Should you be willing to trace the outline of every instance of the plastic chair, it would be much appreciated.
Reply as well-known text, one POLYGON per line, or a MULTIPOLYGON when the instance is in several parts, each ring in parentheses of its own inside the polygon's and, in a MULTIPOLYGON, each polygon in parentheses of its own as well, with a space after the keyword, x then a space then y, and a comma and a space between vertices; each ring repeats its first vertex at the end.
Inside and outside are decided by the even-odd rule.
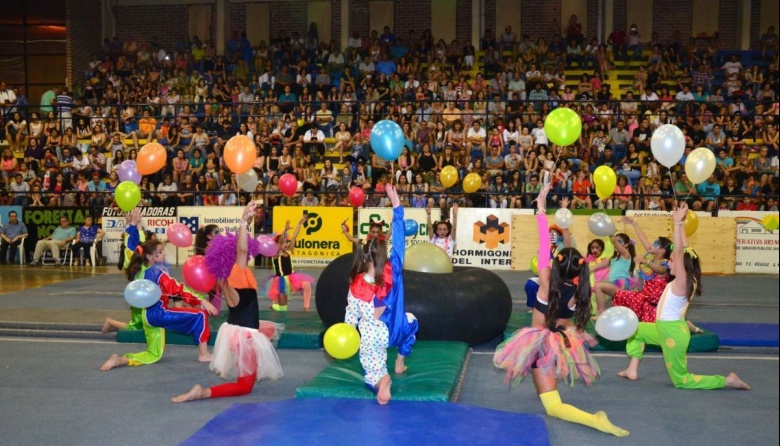
POLYGON ((73 258, 72 247, 72 242, 68 242, 64 248, 60 252, 60 259, 54 259, 51 250, 44 251, 41 261, 41 265, 52 265, 58 263, 72 265, 73 258), (50 263, 47 263, 47 259, 51 261, 50 263))

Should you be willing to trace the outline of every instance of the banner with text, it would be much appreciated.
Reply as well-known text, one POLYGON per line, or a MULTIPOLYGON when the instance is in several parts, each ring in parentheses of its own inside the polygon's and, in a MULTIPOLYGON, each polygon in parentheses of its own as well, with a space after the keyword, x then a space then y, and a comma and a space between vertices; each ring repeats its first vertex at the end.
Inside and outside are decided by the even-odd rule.
MULTIPOLYGON (((390 229, 392 222, 392 208, 388 207, 378 208, 360 208, 358 214, 358 221, 357 230, 352 232, 357 238, 364 240, 367 238, 371 221, 383 223, 383 230, 386 234, 390 229)), ((417 233, 413 236, 405 237, 406 246, 408 247, 414 244, 423 243, 428 243, 430 235, 427 225, 427 215, 425 209, 421 208, 404 208, 404 220, 413 220, 418 223, 418 228, 417 233)), ((439 208, 431 208, 431 222, 439 221, 441 213, 439 208)), ((388 247, 392 242, 392 238, 393 234, 388 240, 388 247)))
MULTIPOLYGON (((199 228, 213 224, 218 226, 221 231, 238 232, 244 207, 238 206, 207 206, 203 207, 189 206, 179 206, 177 220, 188 227, 193 235, 193 241, 199 228)), ((187 248, 178 248, 178 264, 183 265, 186 260, 194 255, 194 247, 187 248)))
POLYGON ((67 218, 71 227, 79 228, 83 225, 85 217, 91 215, 91 209, 87 207, 28 207, 23 210, 22 218, 28 230, 29 236, 25 243, 26 250, 30 251, 34 249, 38 240, 49 237, 60 224, 60 218, 63 217, 67 218))
POLYGON ((530 209, 500 209, 478 208, 461 208, 458 213, 456 232, 456 242, 453 263, 460 266, 474 266, 494 270, 510 270, 512 262, 511 249, 511 239, 512 217, 516 215, 534 215, 534 211, 530 209))
POLYGON ((349 207, 317 207, 295 206, 275 206, 273 212, 273 231, 278 234, 283 231, 288 220, 291 228, 288 237, 292 237, 298 224, 306 213, 307 217, 297 236, 292 256, 296 266, 325 266, 341 255, 352 252, 352 245, 341 232, 341 222, 352 220, 353 210, 349 207))
MULTIPOLYGON (((102 245, 103 256, 107 258, 107 264, 115 264, 119 261, 126 222, 124 213, 117 209, 107 207, 103 209, 100 223, 105 233, 102 245)), ((140 230, 153 232, 161 242, 167 239, 167 228, 177 222, 177 207, 140 207, 142 217, 140 230)), ((177 248, 169 244, 165 244, 166 264, 176 264, 177 256, 177 248)))
POLYGON ((728 217, 736 219, 736 273, 778 274, 780 270, 779 262, 780 250, 780 231, 766 229, 765 222, 774 218, 776 223, 778 218, 778 212, 719 211, 718 217, 728 217))

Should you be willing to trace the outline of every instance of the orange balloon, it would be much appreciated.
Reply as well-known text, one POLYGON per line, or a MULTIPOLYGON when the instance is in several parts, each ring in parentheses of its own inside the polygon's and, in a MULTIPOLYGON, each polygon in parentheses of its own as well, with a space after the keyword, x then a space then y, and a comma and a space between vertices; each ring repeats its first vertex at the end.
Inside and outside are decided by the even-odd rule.
POLYGON ((252 168, 256 158, 257 153, 255 144, 247 135, 238 135, 231 138, 226 144, 223 155, 226 163, 230 170, 237 174, 241 174, 245 173, 252 168))
POLYGON ((156 173, 164 167, 167 161, 167 153, 164 147, 160 143, 152 142, 143 146, 137 155, 137 170, 142 175, 148 175, 156 173))

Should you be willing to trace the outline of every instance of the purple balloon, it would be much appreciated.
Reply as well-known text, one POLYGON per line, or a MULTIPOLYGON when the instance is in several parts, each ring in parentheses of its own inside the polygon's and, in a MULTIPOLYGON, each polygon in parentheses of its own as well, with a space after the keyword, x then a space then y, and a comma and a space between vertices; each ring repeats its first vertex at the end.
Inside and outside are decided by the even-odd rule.
POLYGON ((260 235, 256 240, 258 241, 260 246, 259 251, 260 254, 267 257, 273 257, 277 255, 279 250, 278 245, 271 235, 260 235))
POLYGON ((140 184, 142 176, 137 169, 136 161, 132 160, 126 160, 121 163, 117 171, 118 175, 120 181, 131 181, 136 184, 140 184))

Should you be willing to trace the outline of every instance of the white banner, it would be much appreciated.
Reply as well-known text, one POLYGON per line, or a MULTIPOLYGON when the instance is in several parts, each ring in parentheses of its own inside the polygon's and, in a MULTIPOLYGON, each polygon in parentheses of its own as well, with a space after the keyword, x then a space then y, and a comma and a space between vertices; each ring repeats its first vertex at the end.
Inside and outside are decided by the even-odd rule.
MULTIPOLYGON (((626 216, 637 217, 653 217, 664 216, 671 217, 671 212, 664 211, 646 210, 626 210, 626 216)), ((702 211, 696 211, 695 214, 700 218, 712 217, 712 214, 710 212, 702 211)))
POLYGON ((780 272, 779 260, 780 252, 780 230, 767 230, 764 226, 764 217, 771 217, 778 218, 778 212, 723 211, 719 211, 718 217, 725 217, 736 218, 737 222, 736 231, 736 273, 776 274, 780 272))
POLYGON ((460 208, 458 214, 456 233, 456 242, 453 263, 457 265, 481 267, 494 270, 511 270, 511 231, 512 215, 534 215, 534 211, 530 209, 500 209, 478 208, 460 208))
MULTIPOLYGON (((188 227, 191 231, 193 235, 193 241, 199 228, 212 224, 216 225, 223 231, 237 232, 239 228, 244 207, 238 206, 201 206, 197 207, 181 206, 178 209, 178 221, 188 227)), ((178 248, 178 264, 182 266, 188 258, 194 255, 194 247, 187 248, 178 248)))
MULTIPOLYGON (((387 207, 385 208, 360 208, 358 214, 358 225, 357 230, 352 233, 358 238, 362 240, 367 238, 370 222, 383 222, 384 232, 387 233, 392 223, 392 208, 387 207)), ((418 224, 418 229, 417 234, 405 238, 406 246, 408 247, 414 244, 423 243, 428 243, 430 238, 426 212, 424 208, 404 208, 404 220, 415 220, 418 224)), ((431 223, 440 220, 441 213, 440 208, 433 208, 431 211, 431 223)), ((391 238, 396 234, 392 234, 387 244, 391 245, 391 238)))
MULTIPOLYGON (((125 227, 125 214, 117 209, 105 207, 103 211, 101 224, 105 234, 102 243, 102 250, 108 264, 117 264, 121 255, 120 251, 125 227)), ((167 240, 166 232, 168 227, 177 222, 176 215, 177 207, 141 207, 142 218, 140 230, 146 230, 155 233, 160 241, 167 240)), ((166 262, 171 265, 176 264, 177 257, 176 246, 165 244, 166 262)))

